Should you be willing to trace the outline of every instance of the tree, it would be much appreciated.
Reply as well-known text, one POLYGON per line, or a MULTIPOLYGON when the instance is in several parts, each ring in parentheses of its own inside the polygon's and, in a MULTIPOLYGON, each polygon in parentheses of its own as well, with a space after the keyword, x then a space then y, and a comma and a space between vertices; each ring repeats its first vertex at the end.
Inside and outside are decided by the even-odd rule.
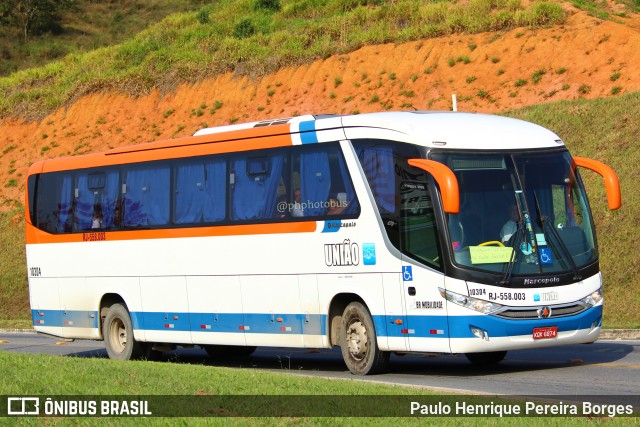
POLYGON ((26 42, 28 38, 29 34, 39 34, 54 29, 59 26, 60 12, 67 9, 73 4, 74 0, 0 0, 0 12, 4 21, 11 25, 20 29, 26 42))

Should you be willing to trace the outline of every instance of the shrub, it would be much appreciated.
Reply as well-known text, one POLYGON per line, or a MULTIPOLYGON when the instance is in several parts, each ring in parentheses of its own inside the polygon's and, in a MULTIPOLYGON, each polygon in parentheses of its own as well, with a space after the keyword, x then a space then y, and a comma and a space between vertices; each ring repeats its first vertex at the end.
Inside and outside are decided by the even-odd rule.
POLYGON ((539 83, 542 77, 546 72, 546 70, 544 69, 539 69, 532 74, 532 80, 534 84, 535 84, 539 83))
POLYGON ((201 24, 206 24, 210 23, 210 20, 209 15, 210 11, 208 7, 204 7, 197 12, 196 17, 197 21, 201 24))
POLYGON ((250 37, 255 34, 255 28, 251 20, 247 18, 245 18, 236 25, 234 29, 234 37, 238 39, 242 39, 250 37))
POLYGON ((585 95, 591 92, 591 86, 586 84, 582 84, 578 89, 578 92, 583 95, 585 95))
POLYGON ((277 12, 281 10, 281 5, 280 0, 255 0, 253 7, 255 11, 262 10, 266 10, 272 12, 277 12))

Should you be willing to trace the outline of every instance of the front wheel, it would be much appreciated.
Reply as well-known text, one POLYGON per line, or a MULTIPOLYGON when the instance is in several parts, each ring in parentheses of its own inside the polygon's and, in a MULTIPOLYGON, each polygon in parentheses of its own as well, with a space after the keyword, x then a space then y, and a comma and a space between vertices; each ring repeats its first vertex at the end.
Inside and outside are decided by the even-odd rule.
POLYGON ((349 370, 356 375, 365 375, 383 372, 388 368, 390 353, 382 351, 378 347, 375 329, 371 316, 367 308, 362 304, 358 302, 352 302, 345 309, 342 318, 340 344, 343 358, 349 370))
POLYGON ((465 355, 469 361, 476 365, 480 365, 485 366, 494 365, 500 362, 506 357, 507 351, 497 351, 493 352, 473 353, 466 353, 465 355))
POLYGON ((134 339, 132 323, 130 315, 126 307, 123 304, 117 303, 111 306, 108 311, 103 324, 103 335, 107 352, 110 359, 117 360, 124 360, 148 358, 151 352, 151 346, 147 343, 138 342, 134 339))

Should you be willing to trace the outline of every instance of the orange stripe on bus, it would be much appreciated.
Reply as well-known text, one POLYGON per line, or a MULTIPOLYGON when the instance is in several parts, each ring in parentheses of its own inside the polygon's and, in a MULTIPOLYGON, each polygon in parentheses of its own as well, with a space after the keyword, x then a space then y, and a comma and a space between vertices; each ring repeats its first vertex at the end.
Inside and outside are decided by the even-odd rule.
POLYGON ((118 148, 106 152, 47 160, 42 163, 34 164, 29 170, 29 174, 53 172, 85 168, 106 166, 160 160, 186 158, 214 154, 220 154, 281 147, 294 145, 287 125, 255 128, 216 134, 195 136, 118 148))
POLYGON ((179 238, 223 236, 257 235, 295 233, 307 233, 315 231, 317 225, 315 221, 306 222, 255 224, 195 227, 185 228, 174 228, 147 230, 132 230, 114 231, 88 230, 84 232, 61 234, 51 234, 40 230, 30 224, 26 224, 26 244, 60 243, 77 242, 134 240, 179 238))

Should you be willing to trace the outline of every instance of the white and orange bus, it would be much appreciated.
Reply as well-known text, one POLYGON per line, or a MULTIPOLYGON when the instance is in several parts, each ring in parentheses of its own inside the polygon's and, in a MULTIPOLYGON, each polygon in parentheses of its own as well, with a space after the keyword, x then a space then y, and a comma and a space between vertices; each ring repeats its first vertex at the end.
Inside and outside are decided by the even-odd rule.
POLYGON ((450 112, 388 112, 345 116, 307 116, 205 129, 190 137, 119 148, 102 153, 40 161, 29 169, 26 199, 26 242, 31 310, 36 331, 65 338, 104 340, 111 359, 146 358, 156 351, 182 345, 201 345, 209 354, 248 355, 258 346, 325 348, 340 346, 348 369, 356 375, 385 370, 391 352, 465 353, 473 363, 497 363, 508 350, 593 342, 599 337, 603 310, 602 280, 592 217, 577 165, 591 169, 603 175, 610 209, 620 207, 620 190, 615 172, 600 162, 571 156, 560 138, 549 130, 527 122, 497 116, 450 112))

